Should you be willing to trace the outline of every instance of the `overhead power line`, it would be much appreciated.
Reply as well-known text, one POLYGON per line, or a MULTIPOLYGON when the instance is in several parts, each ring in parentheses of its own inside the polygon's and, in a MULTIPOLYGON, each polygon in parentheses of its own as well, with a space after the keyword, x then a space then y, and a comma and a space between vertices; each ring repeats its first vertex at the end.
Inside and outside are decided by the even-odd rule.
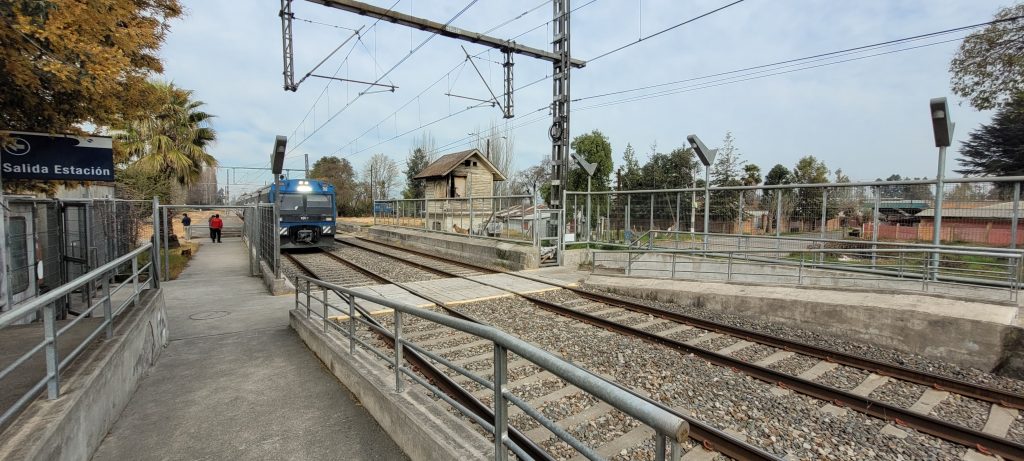
MULTIPOLYGON (((352 105, 356 101, 366 94, 366 90, 364 90, 346 104, 339 110, 329 117, 324 123, 317 127, 296 144, 291 145, 288 151, 290 153, 294 151, 352 105)), ((370 85, 368 85, 367 90, 371 88, 385 78, 402 64, 415 54, 437 35, 437 33, 432 33, 418 45, 411 50, 389 69, 381 75, 370 85)), ((463 8, 443 25, 447 27, 455 20, 461 16, 479 0, 472 0, 463 8)))
POLYGON ((590 63, 607 56, 640 43, 644 41, 698 20, 741 3, 746 0, 736 0, 731 3, 725 5, 679 23, 643 37, 614 49, 608 51, 586 61, 590 63))

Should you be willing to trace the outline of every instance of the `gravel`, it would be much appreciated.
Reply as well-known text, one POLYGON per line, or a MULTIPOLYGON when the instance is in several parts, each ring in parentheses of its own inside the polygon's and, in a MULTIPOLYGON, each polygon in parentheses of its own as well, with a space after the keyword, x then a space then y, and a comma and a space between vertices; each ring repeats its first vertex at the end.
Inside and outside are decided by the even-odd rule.
POLYGON ((666 320, 643 328, 641 328, 645 331, 652 333, 657 333, 671 329, 680 325, 671 321, 666 320))
POLYGON ((728 336, 721 336, 698 343, 697 346, 703 349, 711 351, 716 351, 734 344, 739 341, 737 338, 728 336))
POLYGON ((972 429, 981 430, 984 426, 987 420, 991 405, 989 403, 956 394, 951 394, 932 410, 930 414, 945 420, 951 421, 972 429))
POLYGON ((868 377, 870 373, 866 371, 855 368, 840 365, 817 378, 816 382, 843 390, 850 390, 856 387, 868 377))
MULTIPOLYGON (((1024 381, 996 375, 979 369, 966 367, 927 358, 914 354, 848 340, 839 339, 833 336, 809 331, 754 318, 714 311, 707 308, 644 300, 639 300, 646 304, 690 316, 756 331, 883 362, 957 379, 964 381, 1017 393, 1024 394, 1024 381)), ((632 301, 637 299, 611 293, 607 294, 632 301)), ((599 287, 585 287, 584 288, 607 292, 599 287)))
POLYGON ((768 366, 768 368, 788 374, 796 376, 811 368, 821 360, 815 358, 799 354, 796 354, 792 356, 775 363, 768 366))
MULTIPOLYGON (((557 422, 570 416, 578 414, 595 405, 600 401, 588 393, 576 392, 557 400, 546 402, 537 408, 544 416, 553 421, 557 422)), ((540 426, 540 423, 524 413, 520 413, 510 418, 510 424, 524 431, 530 430, 540 426)))
POLYGON ((703 335, 709 333, 709 331, 697 328, 689 329, 673 333, 667 336, 667 338, 680 342, 685 342, 703 335))
POLYGON ((773 347, 756 343, 741 349, 730 356, 744 361, 752 363, 767 357, 779 350, 773 347))
POLYGON ((1019 413, 1015 420, 1011 424, 1007 436, 1008 439, 1018 443, 1024 443, 1024 413, 1019 413))
POLYGON ((924 393, 927 388, 919 385, 899 380, 890 379, 889 381, 875 389, 868 397, 886 403, 903 408, 910 408, 924 393))
POLYGON ((365 250, 349 247, 340 247, 330 251, 334 254, 340 256, 350 262, 392 281, 401 283, 436 279, 443 278, 430 272, 400 262, 396 259, 374 254, 365 250))
MULTIPOLYGON (((774 386, 725 368, 716 366, 696 357, 622 335, 596 336, 597 328, 576 322, 553 324, 536 316, 537 308, 520 299, 502 298, 462 306, 463 310, 550 351, 559 353, 589 370, 609 376, 620 383, 674 408, 685 408, 690 415, 720 429, 732 428, 746 436, 750 442, 780 456, 792 455, 795 459, 959 459, 966 449, 923 434, 911 433, 903 440, 878 434, 886 422, 853 411, 837 416, 819 411, 824 402, 795 393, 775 397, 770 391, 774 386)), ((608 420, 594 426, 578 427, 587 440, 605 440, 626 427, 617 420, 608 420)), ((558 456, 570 456, 574 453, 562 444, 551 443, 558 456)), ((852 373, 832 371, 832 380, 846 379, 853 381, 852 373)), ((859 378, 848 387, 860 383, 859 378)))

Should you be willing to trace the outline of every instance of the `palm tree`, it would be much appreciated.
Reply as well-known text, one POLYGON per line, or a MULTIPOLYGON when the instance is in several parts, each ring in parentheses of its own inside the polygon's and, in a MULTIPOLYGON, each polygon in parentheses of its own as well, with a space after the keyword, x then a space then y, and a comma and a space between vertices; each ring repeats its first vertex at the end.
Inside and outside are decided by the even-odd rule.
POLYGON ((216 159, 206 151, 206 147, 216 139, 216 132, 209 126, 212 115, 199 109, 205 104, 193 98, 193 91, 176 87, 173 83, 151 82, 155 104, 154 110, 147 117, 126 121, 115 136, 119 143, 117 163, 129 169, 138 169, 141 173, 158 176, 187 186, 199 179, 204 167, 217 165, 216 159))

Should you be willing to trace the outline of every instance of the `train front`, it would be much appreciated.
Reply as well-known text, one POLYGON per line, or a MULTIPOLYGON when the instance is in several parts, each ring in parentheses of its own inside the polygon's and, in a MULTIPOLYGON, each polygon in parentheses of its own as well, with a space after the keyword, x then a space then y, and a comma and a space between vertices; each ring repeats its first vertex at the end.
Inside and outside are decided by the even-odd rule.
POLYGON ((279 212, 281 248, 286 249, 321 247, 332 246, 335 229, 336 210, 334 186, 317 180, 287 180, 282 185, 279 200, 279 212))

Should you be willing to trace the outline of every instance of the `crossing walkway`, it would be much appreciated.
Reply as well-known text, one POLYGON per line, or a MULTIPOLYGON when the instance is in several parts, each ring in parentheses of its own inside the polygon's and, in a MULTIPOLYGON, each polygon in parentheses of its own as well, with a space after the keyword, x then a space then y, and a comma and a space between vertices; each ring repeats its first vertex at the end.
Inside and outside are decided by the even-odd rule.
POLYGON ((321 364, 288 326, 288 310, 294 305, 292 296, 269 297, 259 278, 249 277, 245 248, 238 239, 226 239, 220 244, 205 242, 179 279, 164 284, 170 342, 94 455, 94 460, 293 459, 399 460, 408 458, 360 404, 321 364))

